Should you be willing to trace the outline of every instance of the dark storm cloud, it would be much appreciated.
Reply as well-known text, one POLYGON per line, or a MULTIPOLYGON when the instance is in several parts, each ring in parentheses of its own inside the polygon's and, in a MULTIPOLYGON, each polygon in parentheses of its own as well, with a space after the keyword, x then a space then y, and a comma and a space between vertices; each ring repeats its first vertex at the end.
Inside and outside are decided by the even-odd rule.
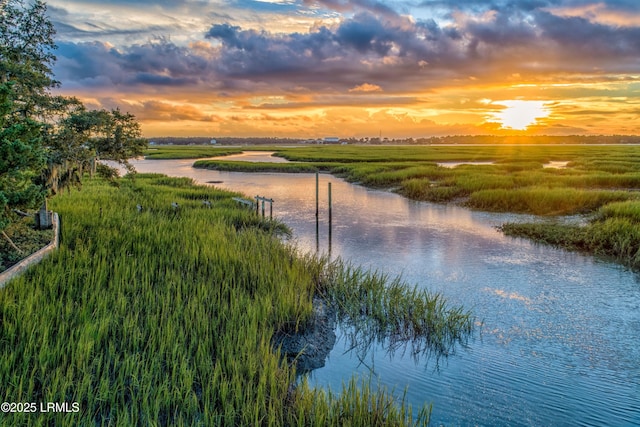
POLYGON ((559 17, 547 12, 537 12, 536 17, 537 24, 543 32, 543 37, 563 47, 565 51, 573 57, 580 57, 590 62, 595 60, 608 58, 627 57, 634 55, 640 55, 640 27, 625 27, 621 28, 591 22, 583 18, 577 17, 559 17))
MULTIPOLYGON (((341 79, 341 74, 330 74, 330 70, 355 73, 366 72, 363 63, 369 60, 380 60, 390 55, 408 59, 430 60, 434 54, 429 44, 423 38, 427 36, 432 39, 445 39, 449 37, 441 31, 432 37, 431 33, 436 31, 427 25, 414 25, 407 20, 404 27, 390 24, 369 13, 359 13, 334 28, 321 27, 311 33, 301 34, 278 35, 250 30, 243 30, 239 27, 222 24, 212 26, 205 38, 217 40, 222 44, 217 68, 221 74, 249 77, 255 74, 264 76, 276 72, 302 73, 313 76, 312 80, 317 80, 319 74, 327 73, 323 80, 336 82, 341 79)), ((304 79, 304 74, 297 77, 304 79)), ((371 74, 378 72, 372 69, 371 74)), ((415 66, 417 62, 410 60, 415 66)))
POLYGON ((55 69, 56 74, 62 81, 76 82, 77 85, 93 87, 135 86, 139 85, 156 86, 174 86, 179 87, 199 84, 199 80, 207 76, 208 62, 203 58, 193 54, 186 48, 182 48, 165 40, 161 40, 157 42, 131 46, 126 51, 120 51, 105 44, 96 42, 88 43, 61 43, 57 52, 58 60, 55 69))

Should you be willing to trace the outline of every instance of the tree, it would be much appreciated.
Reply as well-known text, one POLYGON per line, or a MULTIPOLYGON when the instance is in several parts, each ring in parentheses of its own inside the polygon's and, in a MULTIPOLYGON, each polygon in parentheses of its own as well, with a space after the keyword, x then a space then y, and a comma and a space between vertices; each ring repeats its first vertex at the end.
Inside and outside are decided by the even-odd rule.
POLYGON ((35 182, 46 162, 42 132, 43 124, 41 120, 51 103, 48 88, 56 84, 52 77, 51 64, 55 59, 51 52, 55 47, 52 37, 53 27, 44 14, 46 6, 38 0, 29 7, 24 7, 20 1, 7 0, 1 3, 0 26, 0 230, 4 229, 9 221, 9 209, 14 208, 29 208, 41 203, 46 192, 35 182))
POLYGON ((41 170, 45 164, 45 154, 41 144, 40 125, 32 119, 26 119, 20 122, 13 121, 8 113, 11 111, 13 94, 10 85, 3 83, 0 87, 0 230, 4 229, 9 223, 8 208, 29 208, 41 203, 44 193, 43 188, 35 182, 41 170))
MULTIPOLYGON (((132 170, 128 157, 141 155, 146 143, 141 137, 140 127, 133 115, 115 110, 88 111, 77 99, 51 95, 50 90, 60 84, 53 78, 52 65, 55 61, 54 27, 47 17, 45 2, 37 0, 27 3, 22 0, 0 0, 0 231, 8 224, 10 209, 34 207, 42 203, 49 192, 56 193, 62 188, 80 185, 83 173, 93 167, 97 159, 112 159, 132 170)), ((102 171, 107 175, 113 175, 113 171, 103 166, 102 171)))
POLYGON ((53 79, 52 66, 56 59, 53 53, 56 48, 53 38, 56 31, 46 15, 46 4, 40 0, 36 0, 29 6, 25 6, 21 0, 6 0, 1 4, 2 10, 0 17, 0 84, 11 83, 13 87, 14 97, 10 115, 17 120, 27 118, 46 120, 51 111, 55 98, 51 96, 49 89, 58 86, 59 82, 53 79))
MULTIPOLYGON (((133 115, 128 113, 122 113, 117 109, 111 111, 103 110, 86 110, 82 107, 61 121, 58 131, 51 140, 51 153, 49 165, 46 175, 46 184, 55 193, 61 188, 68 187, 72 185, 80 185, 82 176, 85 171, 95 170, 97 160, 111 160, 123 165, 130 173, 135 171, 129 162, 129 158, 141 156, 148 144, 146 139, 142 138, 140 126, 133 115)), ((97 171, 109 179, 115 175, 113 168, 102 165, 97 171)))

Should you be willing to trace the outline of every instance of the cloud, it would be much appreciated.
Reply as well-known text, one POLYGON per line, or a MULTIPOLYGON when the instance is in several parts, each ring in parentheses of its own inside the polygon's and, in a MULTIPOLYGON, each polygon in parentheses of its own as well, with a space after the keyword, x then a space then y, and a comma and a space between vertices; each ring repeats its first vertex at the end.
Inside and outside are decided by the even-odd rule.
POLYGON ((303 0, 304 4, 311 7, 321 7, 340 12, 357 12, 366 11, 379 16, 389 18, 400 16, 393 8, 382 2, 367 0, 303 0))
POLYGON ((537 9, 527 13, 508 5, 477 15, 457 11, 451 24, 440 24, 433 20, 416 21, 407 17, 389 20, 368 12, 360 12, 333 25, 319 25, 306 32, 276 33, 223 23, 211 25, 201 41, 183 47, 166 38, 116 48, 105 43, 61 43, 56 70, 59 79, 95 85, 105 81, 117 85, 149 87, 154 85, 182 87, 190 85, 233 91, 248 91, 267 86, 278 92, 306 90, 328 92, 347 91, 364 82, 384 82, 388 92, 403 92, 418 87, 426 89, 473 78, 477 81, 495 81, 509 75, 544 76, 590 72, 597 68, 599 73, 640 72, 640 27, 619 27, 596 23, 580 17, 554 15, 549 11, 537 9))
POLYGON ((382 92, 382 88, 379 86, 374 84, 364 83, 362 84, 354 87, 350 89, 349 90, 350 93, 365 92, 363 93, 376 92, 382 92))
MULTIPOLYGON (((206 123, 214 114, 209 106, 231 101, 239 118, 253 113, 262 123, 277 116, 261 115, 264 111, 290 114, 300 111, 357 108, 399 108, 413 105, 416 110, 427 108, 424 99, 443 94, 459 94, 438 118, 444 123, 454 123, 456 115, 481 113, 453 101, 461 97, 472 98, 551 100, 564 96, 578 98, 596 94, 613 106, 610 96, 629 96, 636 100, 639 92, 636 76, 640 75, 640 9, 636 1, 538 0, 510 0, 426 1, 416 4, 362 0, 302 0, 261 4, 260 14, 254 0, 235 0, 223 4, 203 1, 156 2, 146 1, 144 9, 132 1, 88 2, 54 0, 51 10, 59 35, 55 74, 67 94, 83 93, 95 98, 118 94, 123 99, 143 99, 133 106, 145 116, 206 123), (510 96, 472 95, 471 91, 492 91, 499 88, 510 96), (194 110, 174 107, 186 99, 194 110), (133 18, 111 19, 119 13, 133 18), (155 104, 163 97, 168 104, 155 104)), ((595 116, 601 107, 583 108, 595 116)), ((576 121, 578 114, 566 114, 576 121)), ((401 115, 388 113, 386 119, 401 115)))

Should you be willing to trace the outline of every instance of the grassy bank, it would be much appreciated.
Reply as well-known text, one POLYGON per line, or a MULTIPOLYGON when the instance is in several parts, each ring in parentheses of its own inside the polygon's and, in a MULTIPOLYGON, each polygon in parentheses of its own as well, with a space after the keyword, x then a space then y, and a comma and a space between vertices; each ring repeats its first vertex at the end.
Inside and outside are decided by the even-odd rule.
POLYGON ((321 170, 317 165, 299 162, 287 163, 257 162, 226 161, 218 160, 197 160, 193 166, 197 168, 235 172, 270 172, 293 173, 311 173, 321 170))
POLYGON ((166 159, 192 159, 231 155, 236 154, 240 154, 243 150, 238 148, 226 147, 198 146, 155 146, 147 148, 145 152, 145 157, 151 159, 159 160, 166 159))
POLYGON ((640 245, 640 240, 635 230, 637 223, 620 210, 619 206, 636 206, 640 199, 640 147, 624 145, 613 146, 581 145, 543 145, 535 146, 495 145, 491 146, 320 146, 278 149, 276 154, 295 162, 290 164, 257 165, 239 162, 197 162, 196 167, 208 167, 222 170, 288 172, 319 170, 329 172, 369 187, 392 190, 410 199, 442 203, 454 203, 477 210, 533 214, 543 216, 573 215, 577 214, 594 215, 598 212, 606 212, 607 217, 604 221, 600 213, 587 227, 540 223, 524 225, 509 224, 503 228, 507 234, 531 238, 538 241, 606 256, 640 269, 634 249, 640 245), (454 167, 444 167, 447 162, 463 163, 454 167), (474 165, 475 161, 489 164, 474 165), (308 170, 299 166, 307 164, 308 170))
MULTIPOLYGON (((428 405, 414 414, 388 392, 350 382, 340 394, 311 390, 305 384, 292 389, 295 373, 279 356, 270 341, 276 331, 294 332, 310 321, 312 295, 322 289, 340 293, 327 263, 312 257, 302 258, 273 235, 280 227, 236 206, 231 193, 192 185, 190 180, 145 174, 133 181, 122 180, 119 190, 95 179, 86 183, 81 191, 55 197, 49 205, 61 214, 61 247, 57 252, 0 291, 0 377, 2 400, 8 402, 60 402, 78 402, 78 413, 0 413, 0 425, 100 425, 121 426, 142 425, 201 426, 220 425, 404 425, 428 421, 428 405), (211 209, 202 204, 202 199, 211 200, 211 209)), ((439 321, 429 325, 429 334, 456 334, 446 329, 449 310, 457 318, 461 310, 438 306, 431 314, 439 321)), ((407 290, 393 298, 406 299, 417 312, 431 304, 407 290)), ((354 285, 366 283, 366 274, 354 285)), ((471 326, 471 317, 467 315, 466 326, 471 326)))
POLYGON ((276 154, 293 162, 275 164, 202 160, 196 162, 193 166, 220 170, 250 172, 301 172, 328 171, 349 181, 376 188, 390 188, 410 199, 443 203, 454 202, 475 209, 499 212, 529 213, 539 215, 567 215, 592 212, 610 202, 638 199, 638 194, 632 191, 640 188, 640 146, 561 146, 321 146, 278 149, 276 154), (464 164, 451 168, 440 165, 447 162, 491 162, 483 165, 464 164), (544 167, 558 161, 563 167, 544 167))
POLYGON ((598 255, 615 260, 636 270, 640 270, 640 201, 627 201, 609 204, 599 209, 593 218, 585 226, 538 223, 510 223, 502 226, 502 230, 508 235, 527 238, 539 242, 564 248, 598 255))

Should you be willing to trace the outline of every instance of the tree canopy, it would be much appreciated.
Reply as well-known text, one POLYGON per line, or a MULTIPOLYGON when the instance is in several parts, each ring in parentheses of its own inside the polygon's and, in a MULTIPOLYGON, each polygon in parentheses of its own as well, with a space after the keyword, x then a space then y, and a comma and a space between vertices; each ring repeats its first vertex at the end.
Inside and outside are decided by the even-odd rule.
MULTIPOLYGON (((133 115, 115 110, 88 111, 77 99, 52 95, 51 90, 60 84, 53 76, 52 67, 56 59, 54 52, 56 48, 54 41, 55 29, 46 14, 46 4, 42 1, 0 0, 0 231, 9 223, 9 212, 13 209, 32 208, 42 203, 47 194, 57 192, 63 188, 80 184, 84 172, 95 169, 95 162, 99 159, 114 160, 132 171, 128 158, 141 155, 147 141, 142 138, 140 126, 133 115)), ((114 175, 104 166, 99 169, 107 175, 114 175)))

